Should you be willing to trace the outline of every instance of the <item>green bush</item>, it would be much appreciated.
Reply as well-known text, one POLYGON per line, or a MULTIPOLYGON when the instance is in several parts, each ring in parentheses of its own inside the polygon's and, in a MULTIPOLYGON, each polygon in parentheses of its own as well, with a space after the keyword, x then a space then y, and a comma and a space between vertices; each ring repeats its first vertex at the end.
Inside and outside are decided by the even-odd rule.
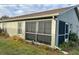
POLYGON ((65 42, 59 46, 63 49, 70 47, 69 46, 69 44, 65 42))
POLYGON ((72 41, 77 42, 78 41, 78 37, 76 33, 71 33, 70 31, 69 37, 69 41, 72 41))
POLYGON ((69 36, 69 42, 65 42, 62 44, 60 46, 62 50, 66 50, 67 51, 72 49, 73 48, 78 47, 79 41, 78 37, 76 33, 70 33, 69 36))

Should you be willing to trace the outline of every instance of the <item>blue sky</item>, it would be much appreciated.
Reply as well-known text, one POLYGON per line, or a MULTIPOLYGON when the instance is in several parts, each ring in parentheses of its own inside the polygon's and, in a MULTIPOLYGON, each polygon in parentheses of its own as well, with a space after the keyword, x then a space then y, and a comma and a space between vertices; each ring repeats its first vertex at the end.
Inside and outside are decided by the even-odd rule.
POLYGON ((33 12, 38 12, 42 11, 49 10, 57 8, 61 8, 65 7, 72 6, 71 4, 24 4, 12 5, 8 4, 10 5, 0 5, 0 16, 6 15, 11 16, 16 16, 26 14, 35 13, 33 12))

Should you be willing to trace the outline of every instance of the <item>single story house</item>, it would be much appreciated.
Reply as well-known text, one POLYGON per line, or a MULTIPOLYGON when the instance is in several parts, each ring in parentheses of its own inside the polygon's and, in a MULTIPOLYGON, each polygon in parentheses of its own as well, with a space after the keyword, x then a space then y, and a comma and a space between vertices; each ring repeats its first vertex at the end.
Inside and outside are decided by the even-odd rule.
POLYGON ((33 41, 39 43, 48 45, 52 47, 53 48, 57 47, 64 42, 67 42, 69 37, 69 32, 71 31, 77 33, 79 37, 79 16, 78 9, 77 7, 79 6, 73 6, 71 7, 61 8, 52 10, 46 11, 35 13, 24 15, 14 17, 4 18, 0 20, 0 28, 5 30, 10 36, 17 35, 21 36, 23 38, 28 41, 33 41))

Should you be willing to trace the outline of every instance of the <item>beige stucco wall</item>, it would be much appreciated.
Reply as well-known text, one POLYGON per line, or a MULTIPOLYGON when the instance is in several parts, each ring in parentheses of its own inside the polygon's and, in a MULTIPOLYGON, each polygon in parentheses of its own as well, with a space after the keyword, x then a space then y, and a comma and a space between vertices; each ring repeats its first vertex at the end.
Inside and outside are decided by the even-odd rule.
POLYGON ((18 22, 5 22, 6 25, 5 26, 9 35, 11 36, 19 34, 18 33, 18 22))
POLYGON ((19 21, 17 22, 6 22, 6 25, 5 26, 9 35, 12 36, 14 35, 18 35, 24 39, 25 39, 25 21, 19 21), (22 27, 21 30, 22 28, 22 33, 20 34, 18 34, 18 22, 21 22, 22 26, 22 27))

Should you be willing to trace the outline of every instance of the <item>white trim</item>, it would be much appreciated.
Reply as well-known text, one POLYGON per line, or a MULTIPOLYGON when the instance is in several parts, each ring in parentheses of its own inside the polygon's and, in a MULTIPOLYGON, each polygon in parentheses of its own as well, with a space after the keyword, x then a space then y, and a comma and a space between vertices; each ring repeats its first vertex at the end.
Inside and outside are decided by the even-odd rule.
POLYGON ((69 35, 69 33, 64 33, 66 34, 60 34, 57 36, 68 35, 69 35))
POLYGON ((56 35, 55 37, 56 33, 56 20, 52 19, 51 28, 51 47, 54 48, 55 48, 55 47, 56 35))
MULTIPOLYGON (((36 22, 36 34, 38 33, 38 28, 39 22, 36 22)), ((36 42, 37 40, 37 35, 35 37, 36 42)))
POLYGON ((27 32, 26 33, 32 34, 43 35, 51 36, 51 34, 49 34, 39 33, 27 32))

